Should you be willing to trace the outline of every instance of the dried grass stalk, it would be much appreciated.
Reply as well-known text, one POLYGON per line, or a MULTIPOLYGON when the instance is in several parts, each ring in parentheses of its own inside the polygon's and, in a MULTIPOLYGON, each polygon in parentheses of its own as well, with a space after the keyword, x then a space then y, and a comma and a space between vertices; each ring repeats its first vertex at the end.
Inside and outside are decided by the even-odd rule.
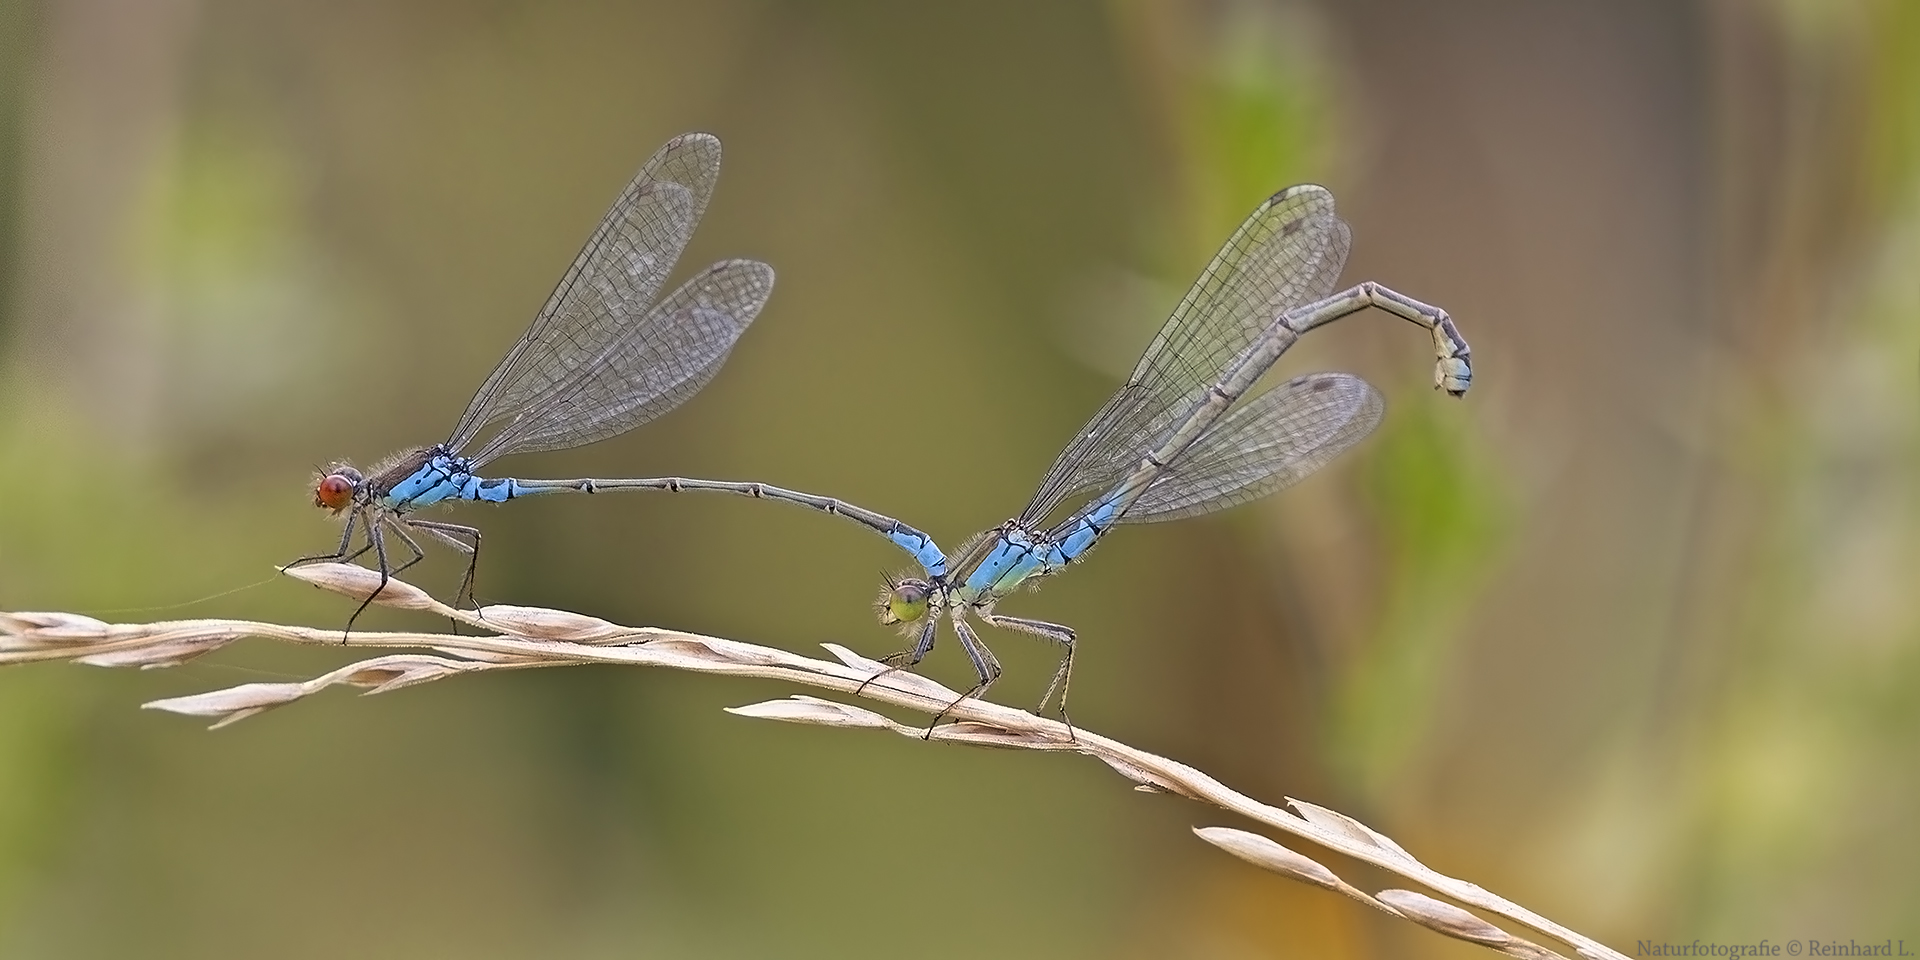
MULTIPOLYGON (((485 633, 352 633, 238 620, 197 620, 119 625, 63 613, 0 613, 0 665, 62 659, 102 666, 173 666, 245 637, 352 648, 422 650, 369 658, 300 683, 255 683, 144 704, 147 708, 215 719, 216 728, 343 684, 377 694, 468 673, 597 663, 634 665, 777 679, 952 719, 930 729, 904 724, 862 707, 801 695, 729 709, 735 715, 825 726, 882 729, 911 737, 995 747, 1081 753, 1096 757, 1140 789, 1177 794, 1367 863, 1452 899, 1558 939, 1589 960, 1625 960, 1623 954, 1483 889, 1428 868, 1390 839, 1344 814, 1291 798, 1280 808, 1241 795, 1194 768, 1028 712, 973 698, 954 705, 959 693, 917 674, 893 670, 837 644, 824 645, 837 661, 812 659, 774 648, 656 628, 633 628, 562 610, 492 605, 476 611, 455 610, 406 583, 391 581, 376 603, 438 614, 485 633)), ((1222 826, 1196 829, 1200 838, 1265 869, 1336 892, 1444 934, 1529 960, 1560 956, 1498 928, 1461 908, 1406 890, 1388 890, 1371 896, 1347 884, 1328 868, 1261 835, 1222 826)), ((286 575, 356 598, 366 598, 378 584, 377 573, 352 565, 317 564, 285 570, 286 575)))

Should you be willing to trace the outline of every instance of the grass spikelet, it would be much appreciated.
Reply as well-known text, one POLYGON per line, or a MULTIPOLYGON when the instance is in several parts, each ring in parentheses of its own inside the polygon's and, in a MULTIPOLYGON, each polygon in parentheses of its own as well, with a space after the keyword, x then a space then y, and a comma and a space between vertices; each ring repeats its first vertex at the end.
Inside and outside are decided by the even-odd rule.
POLYGON ((1391 889, 1379 892, 1378 898, 1408 919, 1441 934, 1481 945, 1524 960, 1567 960, 1560 955, 1531 942, 1514 936, 1465 910, 1413 891, 1391 889))
POLYGON ((314 563, 280 569, 285 575, 307 582, 315 586, 361 600, 373 597, 376 604, 403 609, 430 610, 440 606, 425 591, 397 579, 388 579, 383 587, 378 572, 352 564, 334 563, 314 563))
POLYGON ((1341 885, 1340 879, 1331 871, 1317 862, 1261 835, 1226 827, 1196 827, 1194 832, 1198 837, 1247 862, 1302 882, 1336 891, 1341 885))
POLYGON ((615 644, 632 642, 645 636, 629 628, 622 628, 599 618, 563 611, 531 607, 503 605, 489 605, 478 612, 478 620, 502 632, 530 638, 586 644, 615 644))
POLYGON ((723 708, 729 713, 749 718, 780 720, 786 722, 838 727, 892 728, 899 725, 878 713, 862 708, 807 696, 796 696, 785 699, 769 701, 738 707, 723 708))

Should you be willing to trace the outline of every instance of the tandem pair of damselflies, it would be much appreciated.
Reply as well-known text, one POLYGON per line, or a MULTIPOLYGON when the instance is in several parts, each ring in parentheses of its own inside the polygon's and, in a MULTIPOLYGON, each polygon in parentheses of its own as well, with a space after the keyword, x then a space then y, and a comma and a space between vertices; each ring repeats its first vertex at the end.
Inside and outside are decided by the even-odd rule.
POLYGON ((1435 386, 1458 397, 1472 384, 1469 347, 1445 312, 1369 281, 1333 294, 1351 239, 1326 189, 1309 185, 1283 190, 1259 206, 1217 254, 1156 336, 1124 385, 1062 451, 1024 512, 948 555, 925 533, 890 517, 838 500, 759 483, 672 478, 539 480, 483 479, 475 471, 507 454, 580 446, 632 429, 682 403, 710 379, 772 290, 772 269, 747 260, 713 265, 657 305, 652 301, 702 214, 718 173, 719 145, 712 137, 695 134, 676 138, 651 159, 609 212, 531 327, 478 391, 447 442, 401 454, 369 474, 337 463, 315 483, 315 504, 346 514, 347 528, 335 553, 294 561, 350 560, 373 550, 384 583, 424 556, 411 531, 444 541, 469 555, 458 598, 470 598, 481 538, 477 528, 412 517, 422 507, 454 498, 498 502, 535 494, 635 489, 720 492, 793 503, 850 519, 886 537, 913 557, 924 575, 889 579, 879 603, 882 622, 900 625, 911 645, 883 662, 910 669, 933 648, 940 618, 949 620, 978 678, 962 699, 983 694, 1001 674, 999 661, 971 628, 968 617, 1054 641, 1064 652, 1038 709, 1043 713, 1056 694, 1064 718, 1076 635, 1065 625, 998 614, 994 606, 1021 585, 1058 572, 1082 557, 1116 524, 1170 520, 1212 512, 1274 492, 1310 474, 1367 435, 1381 419, 1382 398, 1358 377, 1335 373, 1307 374, 1240 404, 1246 393, 1304 332, 1372 306, 1427 329, 1436 352, 1435 386), (393 568, 385 544, 392 533, 412 555, 393 568), (1055 523, 1047 519, 1074 498, 1089 498, 1055 523))

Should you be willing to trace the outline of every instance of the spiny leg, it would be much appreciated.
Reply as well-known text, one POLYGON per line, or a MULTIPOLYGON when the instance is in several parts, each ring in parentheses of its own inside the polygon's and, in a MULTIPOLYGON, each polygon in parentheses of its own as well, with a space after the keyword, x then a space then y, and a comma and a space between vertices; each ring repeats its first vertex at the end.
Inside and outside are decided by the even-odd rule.
MULTIPOLYGON (((477 614, 479 606, 472 593, 480 536, 478 529, 461 525, 423 520, 402 520, 404 525, 428 534, 458 551, 469 556, 469 562, 453 601, 453 608, 461 608, 463 600, 472 604, 477 614), (460 538, 464 536, 471 537, 471 542, 460 538)), ((460 635, 461 621, 449 618, 454 635, 460 635)))
POLYGON ((372 548, 371 539, 358 549, 340 558, 337 562, 346 563, 351 563, 366 553, 372 548))
POLYGON ((988 608, 981 611, 982 620, 995 626, 1035 635, 1059 644, 1064 648, 1063 657, 1035 712, 1043 716, 1057 689, 1059 696, 1060 717, 1072 736, 1073 726, 1067 711, 1067 697, 1075 651, 1075 630, 1066 626, 1044 621, 995 614, 988 608))
POLYGON ((373 532, 376 518, 373 512, 369 509, 360 513, 363 530, 366 535, 365 540, 362 546, 341 558, 338 562, 351 563, 374 548, 373 532))
POLYGON ((950 618, 960 643, 976 670, 978 681, 973 687, 945 707, 933 717, 922 739, 930 739, 933 729, 948 712, 966 700, 981 697, 1001 675, 1003 671, 998 659, 978 637, 964 618, 964 607, 956 607, 950 618))
POLYGON ((866 687, 880 678, 898 670, 908 669, 919 664, 934 646, 937 634, 938 617, 929 615, 923 623, 912 647, 879 659, 886 667, 869 677, 856 688, 855 695, 860 695, 866 687))
MULTIPOLYGON (((290 561, 286 567, 312 562, 324 562, 351 563, 376 546, 375 527, 375 516, 369 508, 356 506, 348 516, 339 549, 333 554, 309 556, 290 561), (357 522, 365 534, 365 542, 357 549, 348 552, 357 522)), ((370 601, 364 601, 349 621, 348 628, 349 632, 353 621, 370 601)))
POLYGON ((442 522, 421 520, 406 520, 405 524, 410 527, 425 531, 459 551, 469 555, 469 561, 454 600, 454 608, 460 608, 463 598, 478 607, 472 591, 476 576, 477 562, 481 541, 481 531, 473 527, 442 522))
POLYGON ((284 565, 288 568, 308 563, 319 562, 349 562, 366 552, 369 546, 363 546, 357 551, 349 552, 356 523, 363 518, 364 507, 356 505, 351 510, 344 525, 342 538, 336 550, 332 554, 315 555, 298 558, 284 565))
POLYGON ((412 553, 412 557, 406 562, 397 567, 392 568, 391 575, 388 579, 395 577, 423 560, 425 555, 418 543, 406 531, 403 524, 399 522, 388 521, 387 525, 402 541, 412 553))
POLYGON ((352 627, 359 617, 384 588, 390 577, 390 566, 387 558, 384 537, 384 524, 378 522, 370 515, 363 515, 362 520, 368 540, 368 545, 374 549, 380 580, 378 586, 361 603, 350 617, 343 633, 343 644, 350 634, 352 627))
POLYGON ((377 518, 368 515, 364 520, 368 535, 376 555, 380 576, 379 584, 362 602, 350 618, 343 634, 343 642, 357 619, 380 594, 392 578, 424 559, 424 553, 416 542, 399 526, 384 516, 377 518), (386 550, 385 533, 389 528, 394 531, 413 554, 412 558, 396 569, 391 566, 386 550))

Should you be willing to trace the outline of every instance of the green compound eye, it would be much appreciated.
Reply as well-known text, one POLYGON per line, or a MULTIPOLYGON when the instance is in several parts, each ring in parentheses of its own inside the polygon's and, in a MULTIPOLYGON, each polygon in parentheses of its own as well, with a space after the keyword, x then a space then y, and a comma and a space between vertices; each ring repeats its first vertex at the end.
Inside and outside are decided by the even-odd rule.
POLYGON ((926 584, 915 580, 905 580, 893 585, 884 596, 883 620, 888 623, 914 622, 924 617, 927 611, 930 592, 926 584))

